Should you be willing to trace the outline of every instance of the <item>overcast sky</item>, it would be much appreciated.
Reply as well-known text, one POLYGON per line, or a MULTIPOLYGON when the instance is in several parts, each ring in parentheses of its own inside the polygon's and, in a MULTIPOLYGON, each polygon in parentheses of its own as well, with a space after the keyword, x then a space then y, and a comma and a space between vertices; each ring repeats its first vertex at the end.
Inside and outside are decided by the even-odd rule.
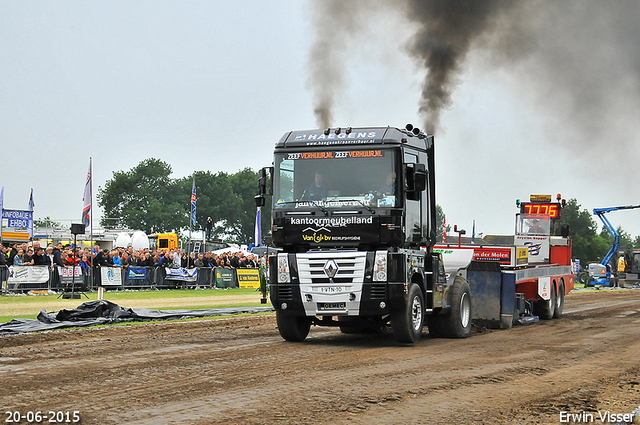
MULTIPOLYGON (((90 156, 93 160, 94 222, 101 217, 95 194, 117 170, 128 170, 151 156, 171 164, 176 179, 200 170, 230 172, 270 165, 274 143, 288 130, 318 128, 314 112, 319 91, 336 88, 331 114, 332 126, 403 126, 410 122, 420 126, 429 120, 419 112, 423 82, 430 77, 424 65, 410 55, 408 45, 421 23, 408 19, 404 1, 368 1, 360 10, 334 14, 307 0, 236 1, 0 1, 0 178, 6 209, 26 209, 33 187, 36 219, 47 217, 65 224, 80 222, 83 192, 90 156), (347 34, 327 49, 318 49, 319 34, 334 20, 343 26, 335 34, 347 34), (342 78, 319 86, 311 71, 311 63, 337 72, 342 78)), ((639 204, 640 56, 640 8, 638 1, 581 1, 569 2, 534 1, 519 9, 500 13, 486 32, 473 41, 459 66, 449 105, 443 109, 435 132, 437 160, 437 197, 450 223, 470 231, 475 218, 477 233, 513 234, 516 198, 527 200, 530 193, 576 198, 583 208, 639 204)), ((607 217, 633 235, 640 235, 640 209, 610 213, 607 217)))

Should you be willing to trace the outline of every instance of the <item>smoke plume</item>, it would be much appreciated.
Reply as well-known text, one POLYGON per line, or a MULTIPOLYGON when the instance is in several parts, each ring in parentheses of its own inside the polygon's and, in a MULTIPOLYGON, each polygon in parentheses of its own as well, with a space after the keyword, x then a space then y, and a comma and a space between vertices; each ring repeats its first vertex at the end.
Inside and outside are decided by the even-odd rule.
MULTIPOLYGON (((484 56, 483 70, 476 69, 476 75, 489 75, 499 70, 507 72, 517 93, 541 120, 548 142, 561 144, 579 153, 587 148, 602 153, 603 139, 614 140, 624 148, 636 149, 635 125, 640 121, 640 50, 636 46, 640 36, 640 2, 629 0, 610 2, 591 0, 533 0, 524 2, 512 0, 315 0, 313 13, 316 38, 311 51, 309 86, 314 94, 314 109, 319 127, 330 127, 337 104, 337 94, 347 90, 346 67, 347 52, 355 54, 372 39, 363 31, 376 32, 375 22, 366 27, 360 23, 371 21, 372 16, 379 23, 390 13, 401 14, 412 31, 399 51, 408 54, 425 74, 418 106, 422 127, 431 132, 438 130, 442 113, 452 106, 452 95, 460 83, 471 53, 484 56)), ((393 66, 394 60, 388 60, 381 66, 393 66)))
POLYGON ((315 2, 312 24, 316 31, 316 39, 311 49, 309 62, 310 72, 308 84, 314 93, 314 112, 318 128, 326 128, 332 125, 336 96, 345 88, 345 66, 349 44, 354 36, 360 33, 362 29, 357 18, 362 10, 360 1, 322 0, 315 2))
POLYGON ((438 127, 441 111, 451 105, 451 94, 457 84, 457 76, 474 40, 490 27, 491 20, 501 9, 510 6, 510 2, 490 0, 477 1, 473 0, 412 0, 407 3, 409 19, 418 24, 418 31, 409 43, 409 53, 420 62, 428 72, 423 85, 419 109, 425 120, 423 124, 430 133, 438 127))

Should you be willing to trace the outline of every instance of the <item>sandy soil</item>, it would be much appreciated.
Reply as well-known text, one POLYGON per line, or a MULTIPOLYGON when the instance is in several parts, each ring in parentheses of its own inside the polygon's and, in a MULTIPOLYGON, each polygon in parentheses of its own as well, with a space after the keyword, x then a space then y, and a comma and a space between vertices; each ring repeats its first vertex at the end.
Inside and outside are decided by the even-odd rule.
POLYGON ((277 332, 274 315, 192 322, 115 327, 8 336, 0 338, 0 386, 4 424, 13 416, 3 412, 45 412, 41 423, 49 423, 49 412, 78 412, 83 424, 530 424, 572 423, 561 412, 592 415, 593 423, 603 423, 598 415, 632 413, 640 404, 640 290, 603 291, 567 295, 563 318, 505 330, 475 330, 471 338, 460 340, 431 338, 426 327, 421 340, 415 345, 396 344, 389 330, 377 335, 342 335, 338 329, 313 327, 305 343, 286 343, 277 332))

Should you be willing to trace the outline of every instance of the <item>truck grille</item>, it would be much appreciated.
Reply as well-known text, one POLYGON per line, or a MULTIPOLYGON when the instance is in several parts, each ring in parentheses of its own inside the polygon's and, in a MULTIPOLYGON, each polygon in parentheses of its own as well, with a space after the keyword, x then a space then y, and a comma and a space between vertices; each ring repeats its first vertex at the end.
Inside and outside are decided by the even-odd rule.
POLYGON ((296 255, 300 284, 319 283, 330 283, 331 281, 325 272, 324 268, 328 261, 333 260, 339 269, 333 279, 333 283, 346 283, 363 282, 366 262, 366 253, 362 252, 323 252, 319 253, 308 253, 296 255))

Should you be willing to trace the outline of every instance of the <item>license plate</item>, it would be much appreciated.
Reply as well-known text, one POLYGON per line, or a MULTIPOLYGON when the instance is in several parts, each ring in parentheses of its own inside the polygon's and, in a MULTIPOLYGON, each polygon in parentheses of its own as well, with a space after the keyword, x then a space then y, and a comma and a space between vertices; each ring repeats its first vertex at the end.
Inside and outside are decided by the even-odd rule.
POLYGON ((339 303, 319 303, 318 306, 319 310, 332 310, 345 309, 345 305, 344 301, 339 303))
POLYGON ((327 287, 320 287, 318 288, 319 292, 326 293, 340 293, 345 291, 345 288, 340 286, 329 286, 327 287))

